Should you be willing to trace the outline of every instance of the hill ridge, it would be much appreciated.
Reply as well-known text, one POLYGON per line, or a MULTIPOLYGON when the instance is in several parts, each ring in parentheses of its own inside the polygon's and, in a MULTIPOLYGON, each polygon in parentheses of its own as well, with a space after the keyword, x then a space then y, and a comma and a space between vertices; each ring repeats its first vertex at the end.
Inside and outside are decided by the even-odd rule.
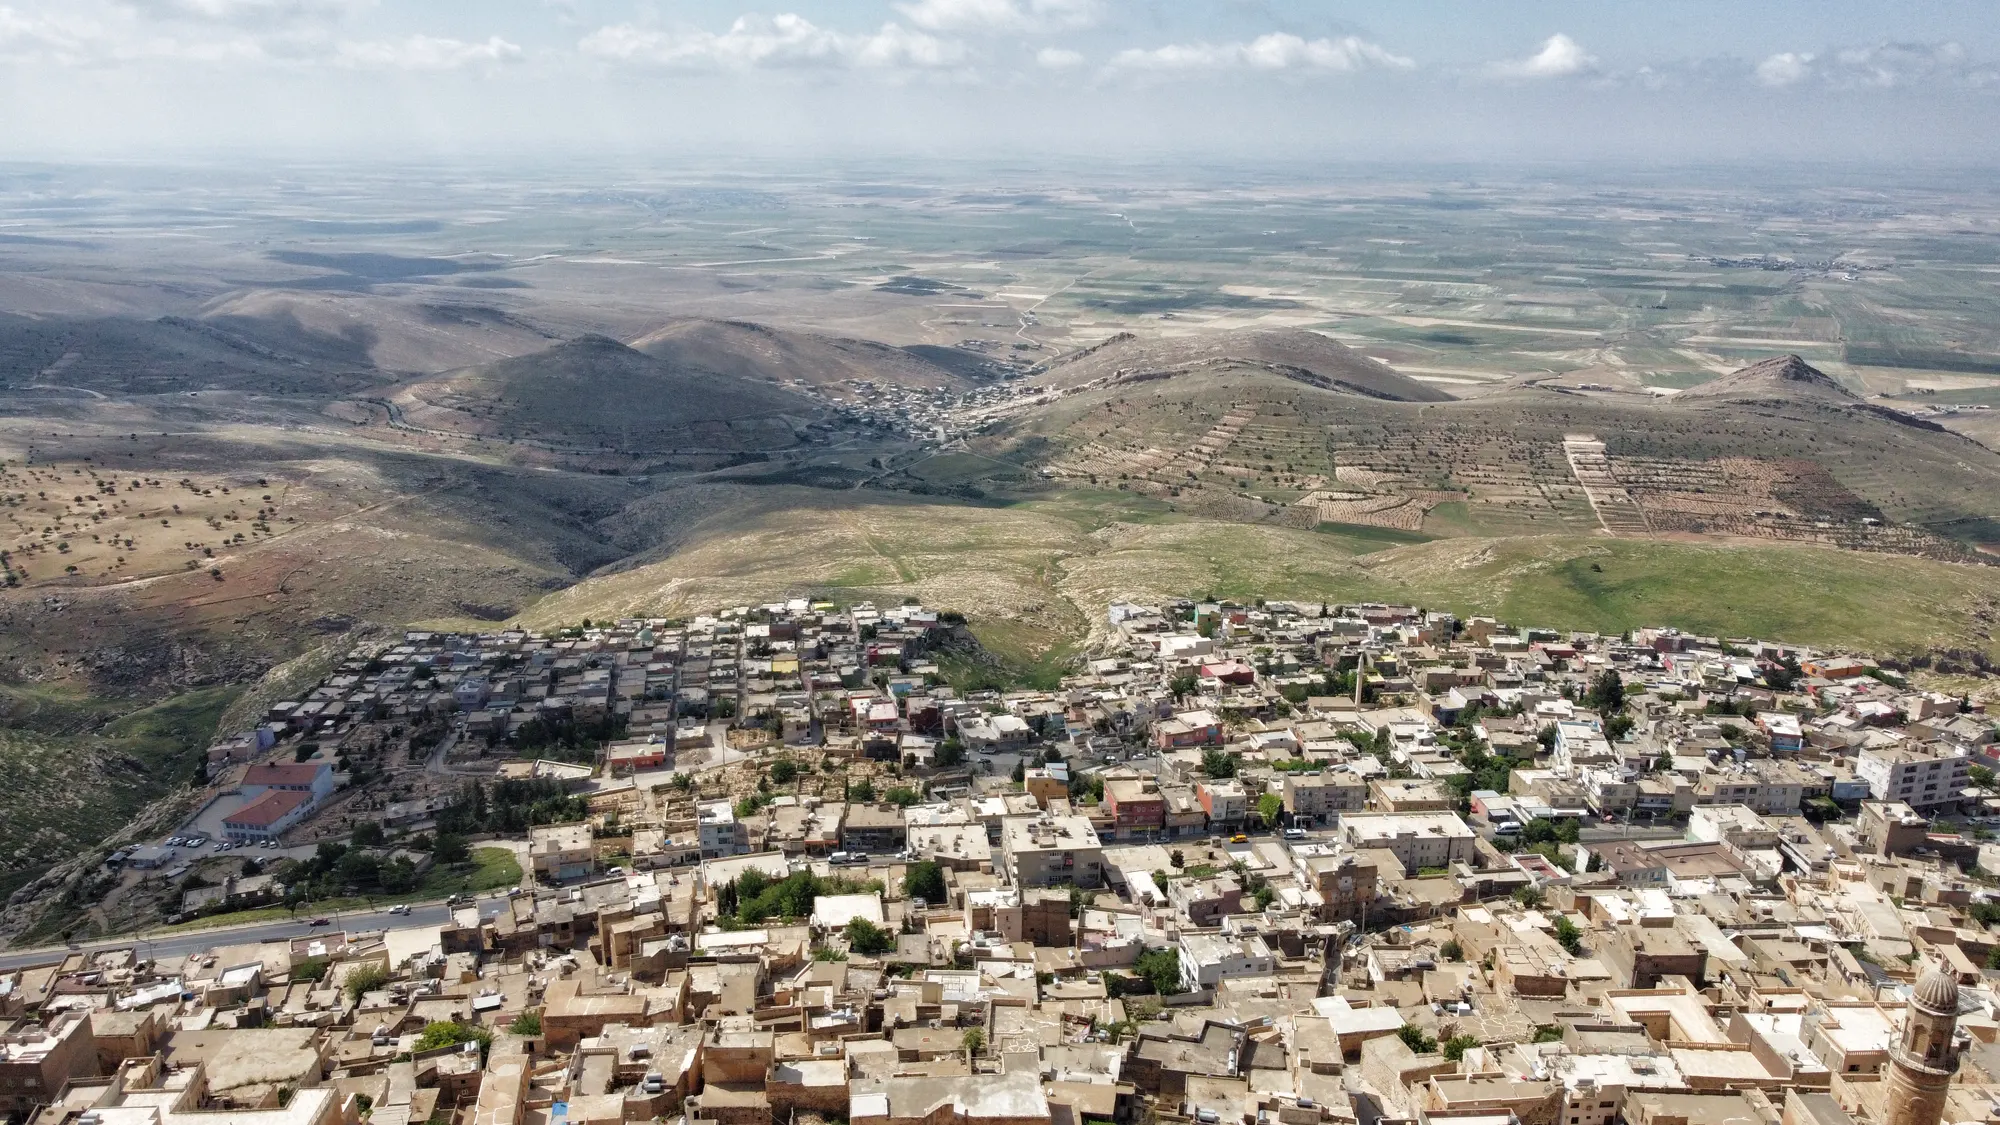
POLYGON ((1237 365, 1260 367, 1292 380, 1339 393, 1350 393, 1388 401, 1419 402, 1452 402, 1455 396, 1408 376, 1323 334, 1301 329, 1257 328, 1187 337, 1148 340, 1132 333, 1120 333, 1100 343, 1049 362, 1029 379, 1051 389, 1074 391, 1089 386, 1172 376, 1207 368, 1237 365))
POLYGON ((1858 402, 1860 398, 1832 377, 1812 366, 1795 353, 1754 363, 1713 380, 1679 392, 1674 399, 1791 398, 1836 398, 1843 401, 1858 402))

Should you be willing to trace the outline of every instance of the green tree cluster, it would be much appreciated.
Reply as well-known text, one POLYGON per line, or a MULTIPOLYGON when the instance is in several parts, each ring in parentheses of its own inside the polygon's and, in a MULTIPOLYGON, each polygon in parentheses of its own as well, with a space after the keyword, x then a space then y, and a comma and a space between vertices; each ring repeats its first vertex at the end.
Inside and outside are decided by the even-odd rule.
POLYGON ((865 956, 876 956, 895 950, 897 943, 896 937, 889 929, 877 925, 864 918, 856 917, 849 921, 844 930, 850 949, 865 956))
POLYGON ((439 832, 460 835, 487 833, 502 835, 523 835, 530 826, 572 822, 587 819, 588 801, 568 793, 561 781, 550 779, 509 779, 494 783, 490 788, 482 782, 469 782, 455 801, 437 814, 439 832))
POLYGON ((810 915, 814 898, 826 895, 862 892, 881 889, 879 883, 864 884, 844 879, 819 877, 808 871, 799 871, 777 881, 760 871, 749 870, 718 890, 718 912, 734 917, 739 924, 748 926, 760 924, 772 918, 803 918, 810 915))
POLYGON ((1149 950, 1139 955, 1133 966, 1136 975, 1150 984, 1155 992, 1163 996, 1174 995, 1182 992, 1180 960, 1178 950, 1173 948, 1149 950))

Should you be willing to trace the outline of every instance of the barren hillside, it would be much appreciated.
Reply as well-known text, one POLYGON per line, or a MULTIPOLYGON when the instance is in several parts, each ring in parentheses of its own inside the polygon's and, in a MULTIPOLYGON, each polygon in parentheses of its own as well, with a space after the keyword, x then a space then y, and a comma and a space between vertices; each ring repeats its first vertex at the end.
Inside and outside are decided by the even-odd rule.
POLYGON ((745 379, 782 384, 802 384, 827 391, 853 381, 927 388, 966 386, 965 379, 906 350, 870 341, 776 328, 740 320, 679 319, 633 342, 632 347, 678 368, 710 371, 745 379))
POLYGON ((662 360, 605 337, 585 336, 536 353, 471 368, 404 386, 391 399, 410 426, 462 435, 529 440, 582 449, 605 448, 632 453, 786 448, 797 443, 794 424, 819 416, 824 410, 807 399, 759 381, 662 360))
POLYGON ((1402 374, 1319 333, 1287 329, 1268 329, 1218 333, 1194 337, 1147 339, 1126 332, 1092 348, 1052 362, 1033 381, 1051 388, 1072 389, 1095 382, 1190 374, 1224 365, 1262 367, 1312 386, 1380 399, 1413 402, 1450 401, 1454 396, 1402 374))

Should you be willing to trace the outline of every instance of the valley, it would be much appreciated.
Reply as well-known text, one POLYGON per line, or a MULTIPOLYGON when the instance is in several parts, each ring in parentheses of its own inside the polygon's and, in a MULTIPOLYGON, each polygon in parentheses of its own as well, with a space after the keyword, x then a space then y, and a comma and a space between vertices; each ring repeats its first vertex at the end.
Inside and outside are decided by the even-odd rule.
POLYGON ((499 179, 446 169, 338 185, 293 168, 284 188, 166 168, 0 169, 0 739, 27 783, 0 801, 88 813, 7 817, 0 848, 11 870, 37 873, 178 792, 227 701, 266 693, 273 670, 372 630, 537 627, 800 597, 951 608, 1009 676, 1047 679, 1103 637, 1105 605, 1118 598, 1241 597, 1391 601, 1611 633, 1648 624, 1864 648, 1918 667, 2000 656, 2000 459, 1986 406, 2000 401, 2000 293, 1979 274, 2000 236, 2000 202, 1983 182, 1904 192, 1891 182, 1467 181, 1411 168, 1222 188, 1183 172, 1141 176, 969 167, 921 182, 893 168, 817 176, 572 168, 499 179))

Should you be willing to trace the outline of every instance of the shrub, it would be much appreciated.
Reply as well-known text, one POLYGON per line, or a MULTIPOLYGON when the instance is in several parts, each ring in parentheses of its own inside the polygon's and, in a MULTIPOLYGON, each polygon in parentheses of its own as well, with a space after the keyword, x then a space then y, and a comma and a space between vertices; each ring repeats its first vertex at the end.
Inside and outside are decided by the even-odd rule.
POLYGON ((1422 1054, 1434 1052, 1438 1045, 1434 1038, 1415 1025, 1405 1024, 1397 1032, 1399 1038, 1413 1053, 1422 1054))
POLYGON ((350 972, 345 979, 345 990, 350 999, 357 1002, 367 992, 379 989, 388 984, 391 978, 387 968, 375 965, 367 965, 350 972))
POLYGON ((484 1048, 490 1044, 493 1036, 491 1031, 483 1027, 459 1023, 455 1021, 436 1021, 426 1025, 416 1041, 415 1051, 424 1051, 476 1042, 484 1048))
POLYGON ((862 918, 854 918, 846 925, 845 934, 852 951, 868 956, 876 956, 896 949, 896 937, 888 930, 862 918))

